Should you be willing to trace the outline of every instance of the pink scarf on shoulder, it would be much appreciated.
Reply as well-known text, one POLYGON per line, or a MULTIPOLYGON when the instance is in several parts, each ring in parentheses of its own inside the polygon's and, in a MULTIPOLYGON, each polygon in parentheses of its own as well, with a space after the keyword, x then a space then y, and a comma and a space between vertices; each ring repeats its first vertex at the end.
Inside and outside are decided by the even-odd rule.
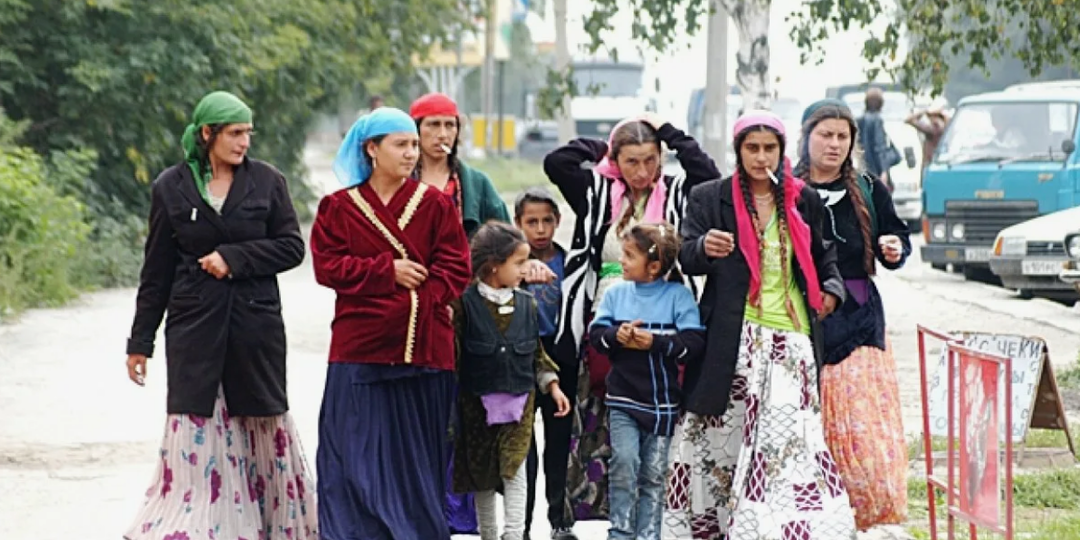
MULTIPOLYGON (((614 144, 613 136, 618 129, 628 123, 641 120, 641 117, 629 117, 616 124, 609 134, 608 147, 609 154, 602 159, 600 163, 595 166, 594 171, 602 176, 612 180, 610 192, 612 222, 617 221, 621 216, 622 206, 627 187, 616 162, 610 157, 610 150, 614 144)), ((652 189, 647 202, 644 214, 643 223, 659 223, 664 221, 664 209, 667 191, 663 173, 652 189)))
MULTIPOLYGON (((822 297, 820 285, 810 246, 811 234, 809 226, 803 219, 797 207, 804 181, 793 176, 790 162, 786 156, 783 160, 783 179, 785 185, 783 206, 796 259, 807 283, 807 294, 810 307, 818 314, 822 308, 822 297)), ((732 191, 736 218, 737 234, 737 243, 749 267, 751 275, 750 292, 750 305, 761 306, 761 268, 759 240, 744 198, 742 188, 742 180, 737 170, 732 180, 732 191)))

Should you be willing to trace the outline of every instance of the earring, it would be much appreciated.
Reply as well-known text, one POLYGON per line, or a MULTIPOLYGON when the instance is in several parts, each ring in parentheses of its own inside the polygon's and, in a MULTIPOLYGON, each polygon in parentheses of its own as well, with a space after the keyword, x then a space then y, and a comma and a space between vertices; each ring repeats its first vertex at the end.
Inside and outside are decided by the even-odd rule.
POLYGON ((377 161, 376 156, 373 155, 372 158, 372 167, 373 169, 377 168, 377 161))

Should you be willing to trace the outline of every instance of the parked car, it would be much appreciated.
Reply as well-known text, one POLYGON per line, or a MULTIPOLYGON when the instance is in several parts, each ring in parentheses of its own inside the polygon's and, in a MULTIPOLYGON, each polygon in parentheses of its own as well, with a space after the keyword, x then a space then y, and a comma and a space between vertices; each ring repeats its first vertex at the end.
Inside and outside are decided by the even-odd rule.
POLYGON ((1070 298, 1077 292, 1075 287, 1059 278, 1064 264, 1069 261, 1068 244, 1062 240, 1068 232, 1073 230, 1080 221, 1080 207, 1072 207, 1035 218, 1004 228, 996 237, 989 262, 990 270, 1001 279, 1003 286, 1019 291, 1022 296, 1029 297, 1037 294, 1050 296, 1070 298))
POLYGON ((1062 282, 1073 287, 1080 294, 1080 230, 1077 230, 1065 236, 1064 244, 1070 260, 1064 263, 1063 268, 1059 275, 1062 282))

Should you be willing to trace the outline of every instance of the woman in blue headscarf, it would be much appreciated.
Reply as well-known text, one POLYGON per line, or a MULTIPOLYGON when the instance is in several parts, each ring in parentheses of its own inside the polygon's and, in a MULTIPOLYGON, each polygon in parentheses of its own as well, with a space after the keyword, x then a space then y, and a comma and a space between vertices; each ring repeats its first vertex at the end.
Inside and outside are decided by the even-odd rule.
POLYGON ((321 410, 317 462, 320 531, 323 540, 386 539, 450 540, 443 508, 448 454, 447 431, 454 384, 454 337, 448 304, 463 292, 471 277, 469 247, 454 204, 437 190, 410 178, 419 155, 416 123, 401 110, 383 107, 359 119, 347 134, 334 163, 334 172, 346 187, 322 199, 310 239, 316 280, 337 293, 325 391, 321 410))

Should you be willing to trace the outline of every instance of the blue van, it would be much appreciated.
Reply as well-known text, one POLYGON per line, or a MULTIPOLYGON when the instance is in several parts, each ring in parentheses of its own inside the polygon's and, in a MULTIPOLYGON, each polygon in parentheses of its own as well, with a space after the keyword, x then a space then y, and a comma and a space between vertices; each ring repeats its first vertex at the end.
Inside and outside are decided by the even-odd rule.
POLYGON ((968 276, 988 271, 995 238, 1003 228, 1046 214, 1080 205, 1080 158, 1075 151, 1080 140, 1077 128, 1080 109, 1080 88, 1058 87, 1015 89, 971 96, 961 100, 925 176, 922 195, 924 212, 922 259, 940 270, 951 264, 968 276))

